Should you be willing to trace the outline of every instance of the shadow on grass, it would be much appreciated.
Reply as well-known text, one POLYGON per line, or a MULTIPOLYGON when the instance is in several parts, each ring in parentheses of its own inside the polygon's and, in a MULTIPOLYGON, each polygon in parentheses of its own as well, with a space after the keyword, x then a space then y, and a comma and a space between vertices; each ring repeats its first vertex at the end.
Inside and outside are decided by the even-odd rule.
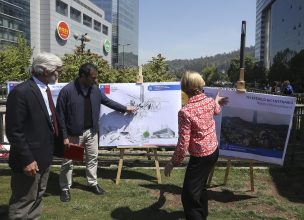
POLYGON ((255 196, 243 195, 237 195, 232 192, 233 191, 228 190, 218 191, 214 191, 208 190, 208 200, 212 200, 223 203, 233 202, 238 201, 245 200, 249 199, 256 198, 255 196))
POLYGON ((8 167, 7 169, 0 169, 0 176, 11 176, 11 171, 8 167))
POLYGON ((3 220, 7 220, 8 218, 8 205, 0 205, 0 219, 3 220))
POLYGON ((165 210, 161 210, 161 208, 165 205, 166 201, 165 193, 180 194, 181 192, 181 188, 177 186, 169 184, 146 184, 144 185, 139 185, 142 187, 158 190, 160 191, 160 195, 157 201, 148 207, 140 210, 134 211, 131 210, 128 206, 122 207, 120 207, 112 211, 111 215, 113 219, 119 220, 134 219, 134 220, 139 219, 137 220, 146 219, 144 220, 153 219, 159 219, 174 220, 184 218, 184 214, 183 211, 174 211, 170 212, 165 210))
MULTIPOLYGON (((59 178, 59 174, 55 172, 50 172, 47 189, 45 195, 43 196, 56 195, 60 196, 59 178)), ((143 173, 132 170, 122 170, 121 179, 131 179, 146 180, 151 182, 155 182, 156 178, 153 176, 148 175, 143 173)), ((117 170, 107 169, 98 168, 98 172, 97 174, 98 178, 107 179, 111 179, 114 183, 116 179, 117 170)), ((74 168, 73 173, 73 177, 81 177, 86 178, 86 176, 85 169, 80 169, 74 168)), ((88 191, 87 185, 73 181, 72 188, 77 188, 86 191, 88 191)), ((10 176, 10 173, 6 174, 10 176)))
POLYGON ((46 191, 44 195, 44 197, 45 197, 52 195, 58 195, 58 196, 60 195, 59 178, 59 174, 55 172, 50 171, 49 177, 46 191))
POLYGON ((269 172, 280 196, 285 197, 285 198, 292 202, 303 203, 304 203, 304 178, 303 174, 304 172, 304 168, 287 168, 275 167, 269 169, 269 172))

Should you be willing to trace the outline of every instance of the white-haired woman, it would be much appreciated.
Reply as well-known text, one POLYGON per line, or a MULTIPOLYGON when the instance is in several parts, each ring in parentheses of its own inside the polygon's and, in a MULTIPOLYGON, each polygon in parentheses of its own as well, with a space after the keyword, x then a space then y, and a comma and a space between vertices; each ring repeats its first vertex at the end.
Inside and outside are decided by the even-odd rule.
POLYGON ((215 122, 213 116, 220 113, 221 109, 220 105, 227 103, 227 98, 221 97, 217 94, 216 98, 214 99, 208 97, 203 93, 204 81, 200 74, 195 72, 186 72, 181 79, 181 85, 182 91, 188 95, 189 99, 187 104, 182 107, 178 114, 179 132, 179 137, 177 146, 172 158, 165 168, 165 175, 169 177, 174 166, 179 166, 188 151, 190 155, 190 158, 185 175, 182 193, 182 202, 185 214, 187 220, 191 220, 206 219, 208 214, 208 200, 207 196, 206 183, 211 170, 218 158, 219 153, 215 126, 215 122))

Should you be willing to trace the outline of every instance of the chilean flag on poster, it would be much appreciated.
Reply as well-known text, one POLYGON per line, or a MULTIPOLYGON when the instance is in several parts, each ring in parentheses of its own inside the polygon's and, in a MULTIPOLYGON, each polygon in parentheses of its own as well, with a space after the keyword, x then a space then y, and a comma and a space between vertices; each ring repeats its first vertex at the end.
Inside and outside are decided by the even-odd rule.
POLYGON ((106 94, 110 94, 110 85, 100 85, 100 89, 101 93, 106 94))

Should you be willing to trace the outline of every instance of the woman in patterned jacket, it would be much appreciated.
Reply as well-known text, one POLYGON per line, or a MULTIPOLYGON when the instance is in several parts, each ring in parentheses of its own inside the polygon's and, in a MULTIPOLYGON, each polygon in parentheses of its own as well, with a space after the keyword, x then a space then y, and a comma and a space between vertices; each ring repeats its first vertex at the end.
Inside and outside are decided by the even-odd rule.
POLYGON ((188 103, 178 112, 179 133, 179 137, 177 146, 172 158, 165 168, 165 176, 170 176, 172 170, 174 166, 179 166, 188 151, 190 155, 190 158, 185 175, 182 193, 182 202, 185 214, 187 220, 207 219, 208 211, 208 200, 207 196, 206 183, 209 175, 218 158, 219 152, 217 140, 214 116, 220 113, 221 109, 220 105, 226 104, 228 100, 227 98, 219 96, 219 94, 213 99, 208 97, 203 93, 204 81, 200 74, 195 72, 186 72, 181 79, 181 85, 182 91, 186 93, 189 98, 188 103))

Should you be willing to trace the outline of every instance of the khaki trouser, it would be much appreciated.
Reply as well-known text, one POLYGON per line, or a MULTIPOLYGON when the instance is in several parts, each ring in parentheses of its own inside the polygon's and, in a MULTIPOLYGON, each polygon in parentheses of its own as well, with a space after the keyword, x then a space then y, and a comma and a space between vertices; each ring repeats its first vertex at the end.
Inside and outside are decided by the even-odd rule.
MULTIPOLYGON (((85 149, 86 167, 86 176, 88 185, 91 186, 97 185, 97 181, 98 153, 98 137, 97 133, 93 133, 92 134, 91 129, 86 129, 81 136, 68 136, 70 143, 79 144, 83 145, 85 149)), ((61 170, 59 178, 59 182, 61 190, 69 190, 72 184, 73 160, 63 159, 61 167, 61 170)))

